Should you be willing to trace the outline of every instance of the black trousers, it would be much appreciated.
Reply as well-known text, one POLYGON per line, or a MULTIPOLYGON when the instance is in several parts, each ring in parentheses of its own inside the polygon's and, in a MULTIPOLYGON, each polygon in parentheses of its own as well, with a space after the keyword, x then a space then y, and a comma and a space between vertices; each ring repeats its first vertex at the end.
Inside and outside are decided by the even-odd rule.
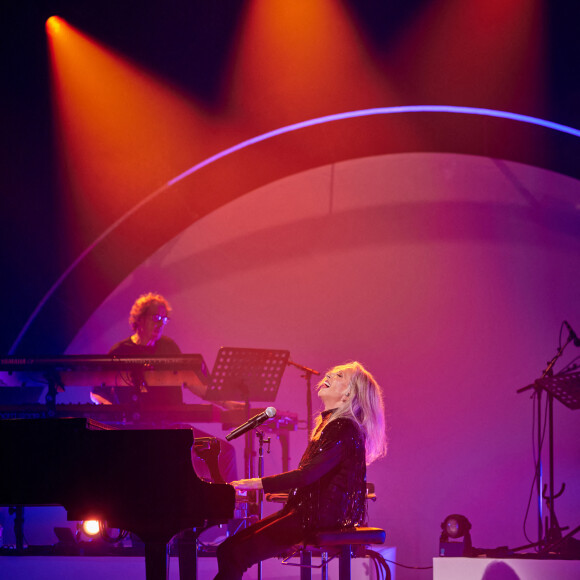
POLYGON ((285 513, 279 511, 259 521, 225 540, 217 549, 218 573, 214 580, 241 580, 244 572, 253 565, 261 561, 281 554, 290 547, 303 541, 306 535, 301 525, 301 518, 296 512, 292 511, 285 513))

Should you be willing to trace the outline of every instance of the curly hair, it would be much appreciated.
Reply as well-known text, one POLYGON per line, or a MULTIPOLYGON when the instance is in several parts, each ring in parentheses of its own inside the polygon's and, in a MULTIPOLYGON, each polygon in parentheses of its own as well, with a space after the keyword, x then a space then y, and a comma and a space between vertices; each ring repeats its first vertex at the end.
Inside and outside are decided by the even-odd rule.
POLYGON ((160 304, 164 306, 169 317, 171 310, 169 302, 160 294, 150 292, 139 297, 132 306, 129 317, 129 323, 133 331, 137 329, 139 319, 142 317, 153 304, 160 304))
MULTIPOLYGON (((340 418, 349 418, 357 424, 365 436, 366 460, 367 465, 386 454, 387 448, 386 425, 383 397, 380 387, 370 372, 366 370, 361 363, 355 361, 342 365, 335 366, 327 372, 334 373, 347 370, 351 372, 348 390, 350 394, 348 402, 334 410, 330 416, 328 422, 340 418)), ((319 415, 313 434, 323 418, 319 415)), ((325 378, 324 376, 318 384, 319 388, 323 385, 325 378)))

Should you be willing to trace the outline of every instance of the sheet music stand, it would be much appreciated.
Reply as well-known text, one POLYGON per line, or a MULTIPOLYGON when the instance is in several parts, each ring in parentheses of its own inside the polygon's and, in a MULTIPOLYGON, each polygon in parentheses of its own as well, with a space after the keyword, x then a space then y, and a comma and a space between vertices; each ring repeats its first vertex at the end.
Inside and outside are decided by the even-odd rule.
POLYGON ((280 350, 228 347, 221 347, 218 352, 206 393, 204 398, 209 401, 243 401, 249 405, 249 401, 256 401, 271 402, 275 401, 282 377, 290 354, 288 350, 280 350))
POLYGON ((567 407, 573 410, 580 409, 580 372, 574 373, 562 373, 536 380, 536 383, 550 393, 567 407))
POLYGON ((553 400, 557 399, 567 407, 573 410, 580 408, 580 373, 567 373, 563 372, 556 375, 548 375, 535 381, 536 388, 546 391, 548 399, 548 423, 549 445, 549 479, 548 496, 544 491, 542 495, 548 504, 550 516, 545 532, 544 545, 539 552, 541 556, 559 547, 565 550, 567 546, 562 541, 580 531, 580 526, 576 528, 563 539, 560 526, 555 514, 554 500, 562 495, 566 484, 563 484, 559 492, 555 493, 554 488, 554 435, 553 400))
MULTIPOLYGON (((290 352, 286 350, 258 349, 231 347, 220 347, 211 375, 208 388, 204 398, 209 401, 244 401, 246 409, 246 418, 250 419, 250 401, 262 401, 271 402, 275 400, 283 373, 286 367, 290 352)), ((245 439, 244 473, 246 478, 254 477, 253 461, 254 451, 254 438, 247 432, 245 439)))

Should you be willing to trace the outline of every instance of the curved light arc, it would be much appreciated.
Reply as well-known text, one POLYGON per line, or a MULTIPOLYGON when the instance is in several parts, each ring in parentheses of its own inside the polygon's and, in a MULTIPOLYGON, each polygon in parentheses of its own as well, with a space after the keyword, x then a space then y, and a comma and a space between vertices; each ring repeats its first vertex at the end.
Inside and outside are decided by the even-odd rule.
POLYGON ((356 118, 378 115, 416 113, 447 113, 486 116, 511 120, 536 125, 575 136, 580 138, 580 130, 550 121, 530 116, 509 112, 483 108, 436 105, 415 105, 411 106, 382 107, 351 111, 319 117, 285 126, 262 134, 241 142, 201 161, 179 175, 175 177, 147 196, 129 210, 106 229, 75 259, 57 279, 32 312, 11 347, 8 354, 13 354, 24 335, 46 303, 58 288, 83 259, 102 241, 107 237, 128 218, 134 214, 142 207, 174 185, 205 167, 210 165, 230 155, 253 145, 287 133, 327 123, 356 118))
POLYGON ((318 125, 347 119, 377 115, 422 112, 437 112, 486 116, 502 118, 533 124, 580 137, 580 130, 549 121, 529 116, 513 113, 488 109, 453 106, 419 105, 417 106, 408 106, 377 108, 353 111, 320 117, 279 128, 242 142, 218 153, 193 166, 167 183, 167 185, 171 186, 208 165, 233 153, 252 145, 286 133, 318 125))

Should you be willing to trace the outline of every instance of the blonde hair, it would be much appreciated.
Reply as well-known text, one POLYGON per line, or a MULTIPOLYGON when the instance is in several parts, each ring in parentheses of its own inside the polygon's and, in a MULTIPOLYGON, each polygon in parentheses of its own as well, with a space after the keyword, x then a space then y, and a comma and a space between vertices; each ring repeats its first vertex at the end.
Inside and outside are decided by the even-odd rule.
POLYGON ((152 304, 160 304, 164 306, 169 317, 170 312, 172 311, 168 301, 160 294, 150 292, 139 297, 132 306, 129 317, 129 323, 132 329, 136 330, 138 325, 139 319, 145 314, 152 304))
MULTIPOLYGON (((366 461, 367 465, 385 455, 387 450, 386 425, 383 398, 380 387, 370 372, 366 370, 361 363, 355 361, 342 365, 336 366, 328 372, 335 373, 347 370, 351 372, 348 390, 349 395, 347 401, 331 413, 328 422, 341 418, 349 418, 354 421, 365 435, 366 461)), ((319 416, 312 435, 313 440, 319 437, 317 430, 322 420, 322 416, 319 416)), ((319 388, 324 384, 324 376, 318 384, 319 388)))

